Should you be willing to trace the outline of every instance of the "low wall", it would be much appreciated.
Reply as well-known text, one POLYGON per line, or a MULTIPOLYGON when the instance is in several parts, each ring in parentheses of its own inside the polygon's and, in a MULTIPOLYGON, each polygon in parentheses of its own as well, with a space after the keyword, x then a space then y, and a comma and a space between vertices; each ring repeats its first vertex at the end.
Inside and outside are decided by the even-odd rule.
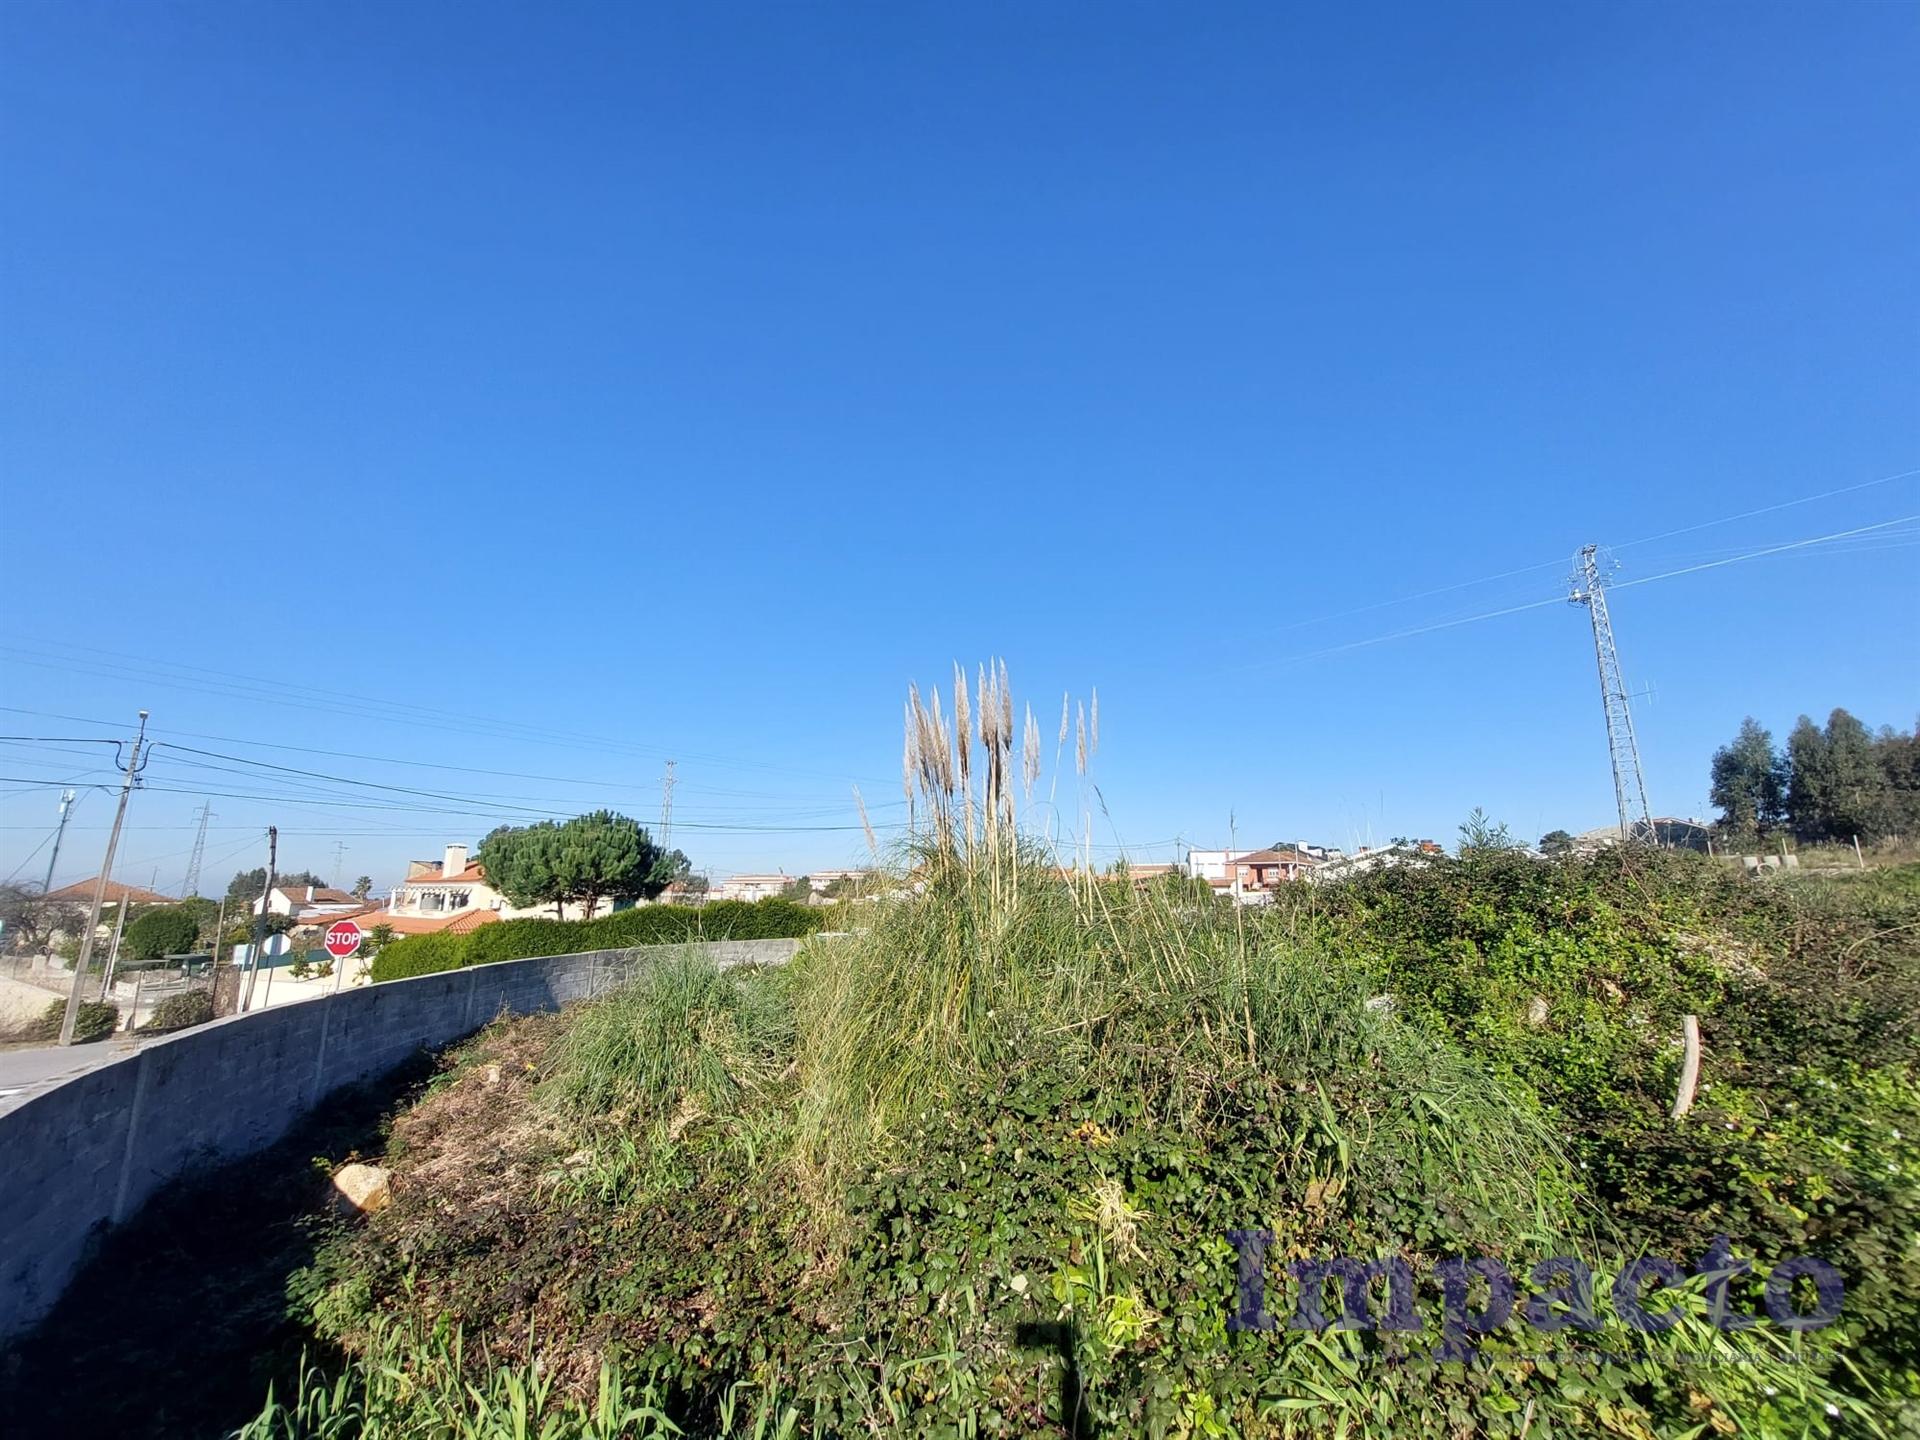
POLYGON ((797 940, 756 940, 640 948, 511 961, 358 988, 328 997, 220 1020, 147 1044, 134 1054, 64 1082, 0 1116, 0 1340, 19 1333, 50 1310, 104 1227, 130 1219, 154 1191, 195 1164, 234 1159, 267 1147, 336 1089, 381 1078, 420 1051, 460 1039, 499 1015, 550 1011, 609 989, 661 954, 693 948, 725 965, 784 962, 798 949, 797 940))

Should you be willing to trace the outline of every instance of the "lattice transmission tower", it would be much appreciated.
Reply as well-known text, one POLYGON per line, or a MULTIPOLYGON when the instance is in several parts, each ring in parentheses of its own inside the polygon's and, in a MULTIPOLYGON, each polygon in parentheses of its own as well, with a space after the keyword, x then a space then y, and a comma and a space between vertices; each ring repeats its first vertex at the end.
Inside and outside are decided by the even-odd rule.
POLYGON ((1623 680, 1616 641, 1605 596, 1606 581, 1596 545, 1584 545, 1576 559, 1568 602, 1586 607, 1590 614, 1621 833, 1625 841, 1645 841, 1652 837, 1651 817, 1626 688, 1623 680))
POLYGON ((662 852, 670 850, 672 810, 672 796, 676 781, 675 771, 677 762, 670 759, 665 762, 659 844, 662 852))
POLYGON ((211 817, 210 802, 204 802, 200 812, 196 837, 182 887, 182 898, 191 898, 196 895, 201 876, 208 824, 211 817))

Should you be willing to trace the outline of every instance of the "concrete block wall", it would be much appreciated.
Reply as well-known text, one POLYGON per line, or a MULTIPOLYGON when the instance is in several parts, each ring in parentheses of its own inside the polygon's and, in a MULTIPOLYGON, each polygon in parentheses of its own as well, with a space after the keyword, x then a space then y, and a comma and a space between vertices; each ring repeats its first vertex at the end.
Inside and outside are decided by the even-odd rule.
POLYGON ((467 1036, 499 1015, 555 1010, 614 987, 660 955, 686 948, 709 955, 721 965, 783 963, 798 949, 797 940, 711 941, 683 947, 649 947, 512 961, 359 988, 328 997, 224 1019, 146 1044, 134 1054, 70 1079, 0 1116, 0 1342, 23 1331, 49 1311, 104 1229, 130 1219, 155 1190, 193 1166, 237 1158, 266 1148, 335 1090, 385 1076, 418 1053, 467 1036))

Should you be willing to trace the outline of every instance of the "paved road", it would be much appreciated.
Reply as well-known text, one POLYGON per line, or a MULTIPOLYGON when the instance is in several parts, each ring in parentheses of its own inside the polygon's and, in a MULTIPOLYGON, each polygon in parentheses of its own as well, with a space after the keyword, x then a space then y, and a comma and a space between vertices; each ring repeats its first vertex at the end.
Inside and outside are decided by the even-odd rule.
POLYGON ((5 1113, 45 1089, 103 1064, 133 1054, 142 1042, 135 1038, 116 1035, 105 1040, 63 1048, 58 1045, 0 1049, 0 1113, 5 1113))

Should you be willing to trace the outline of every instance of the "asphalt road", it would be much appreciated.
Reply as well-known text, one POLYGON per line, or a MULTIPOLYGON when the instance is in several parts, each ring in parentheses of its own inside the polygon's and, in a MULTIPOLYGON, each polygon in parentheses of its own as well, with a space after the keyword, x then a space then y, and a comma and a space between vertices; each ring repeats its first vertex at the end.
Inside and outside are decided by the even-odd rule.
POLYGON ((43 1090, 98 1066, 134 1053, 142 1042, 135 1038, 116 1035, 105 1040, 68 1047, 49 1045, 0 1049, 0 1114, 7 1112, 43 1090))

